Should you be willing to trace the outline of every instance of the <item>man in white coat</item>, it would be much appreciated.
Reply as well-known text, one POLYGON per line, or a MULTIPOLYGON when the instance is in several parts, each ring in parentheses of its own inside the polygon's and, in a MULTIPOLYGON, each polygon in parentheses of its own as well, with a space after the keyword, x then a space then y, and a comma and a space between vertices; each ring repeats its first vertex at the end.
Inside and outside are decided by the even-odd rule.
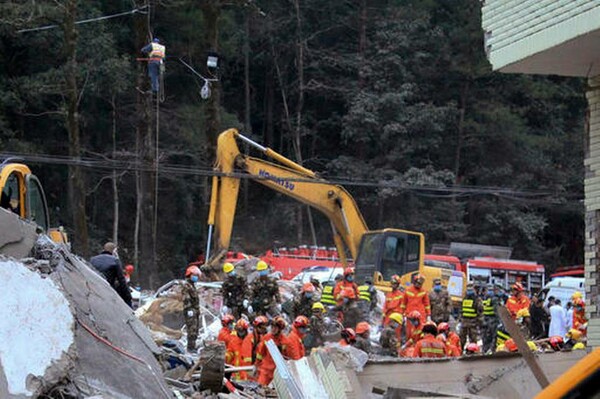
POLYGON ((550 306, 550 315, 551 319, 550 323, 548 337, 559 336, 564 337, 566 333, 566 326, 565 313, 563 308, 561 305, 560 300, 557 299, 554 305, 550 306))

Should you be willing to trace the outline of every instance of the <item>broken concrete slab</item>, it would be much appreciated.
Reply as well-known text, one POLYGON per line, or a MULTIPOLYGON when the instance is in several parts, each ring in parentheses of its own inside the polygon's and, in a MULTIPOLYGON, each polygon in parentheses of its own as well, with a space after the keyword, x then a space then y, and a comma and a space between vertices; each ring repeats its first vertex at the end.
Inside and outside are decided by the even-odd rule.
MULTIPOLYGON (((499 353, 492 356, 477 356, 458 358, 430 359, 382 359, 377 361, 371 360, 366 364, 364 370, 356 375, 359 386, 359 397, 374 397, 372 393, 374 389, 400 388, 426 392, 450 394, 459 396, 472 394, 490 397, 530 398, 535 396, 541 389, 522 357, 517 353, 499 353)), ((541 353, 537 355, 544 370, 551 382, 586 354, 582 351, 572 352, 541 353)))
MULTIPOLYGON (((24 351, 0 352, 0 398, 26 398, 59 392, 70 392, 78 397, 99 396, 109 398, 171 398, 172 394, 163 379, 162 370, 155 357, 159 350, 145 327, 103 278, 94 271, 86 262, 70 253, 67 248, 54 243, 44 236, 40 236, 33 251, 35 260, 24 263, 13 259, 0 261, 0 269, 6 278, 12 276, 10 281, 16 285, 15 289, 26 292, 26 287, 33 281, 44 281, 47 288, 39 292, 45 303, 46 313, 35 307, 16 306, 3 320, 0 341, 11 343, 6 327, 20 322, 21 328, 29 332, 29 345, 24 351), (31 331, 31 320, 25 316, 29 311, 38 313, 31 316, 45 320, 59 317, 53 311, 60 308, 63 312, 68 308, 72 318, 69 325, 66 315, 55 329, 48 329, 49 339, 61 351, 60 359, 67 358, 66 362, 40 362, 45 372, 40 372, 30 360, 36 347, 44 345, 40 331, 31 331), (7 383, 13 378, 15 365, 24 365, 21 374, 29 375, 27 385, 38 378, 43 389, 22 393, 22 384, 17 389, 7 383), (48 377, 48 369, 54 372, 60 379, 48 377), (69 336, 69 329, 72 340, 68 348, 65 337, 69 336)), ((53 359, 59 355, 57 349, 53 359)))

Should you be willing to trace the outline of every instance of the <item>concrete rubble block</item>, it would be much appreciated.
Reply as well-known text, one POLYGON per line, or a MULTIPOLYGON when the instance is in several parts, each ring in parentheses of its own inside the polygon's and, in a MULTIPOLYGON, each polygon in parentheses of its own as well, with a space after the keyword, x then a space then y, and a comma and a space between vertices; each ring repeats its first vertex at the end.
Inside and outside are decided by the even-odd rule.
POLYGON ((145 327, 103 278, 84 261, 70 253, 67 248, 54 243, 44 236, 40 236, 33 250, 34 257, 40 262, 27 261, 27 265, 16 260, 0 259, 0 270, 3 283, 10 281, 11 290, 1 289, 2 304, 12 301, 16 304, 10 308, 4 307, 0 329, 0 341, 6 346, 16 347, 18 343, 11 334, 27 335, 27 345, 21 350, 0 349, 0 398, 27 398, 59 392, 72 392, 72 396, 114 398, 171 398, 172 394, 163 379, 162 371, 155 357, 159 350, 145 327), (41 347, 56 348, 46 361, 36 361, 34 357, 41 347), (43 392, 33 383, 39 379, 43 392), (25 388, 22 381, 22 375, 28 376, 25 388), (34 285, 36 294, 27 294, 34 285))

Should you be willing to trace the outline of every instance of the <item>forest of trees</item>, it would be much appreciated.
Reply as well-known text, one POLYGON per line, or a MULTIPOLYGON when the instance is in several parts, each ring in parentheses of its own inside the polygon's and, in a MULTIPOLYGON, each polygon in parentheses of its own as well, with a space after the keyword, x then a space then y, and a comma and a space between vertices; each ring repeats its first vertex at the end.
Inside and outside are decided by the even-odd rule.
MULTIPOLYGON (((539 261, 549 267, 583 263, 583 155, 586 108, 583 79, 493 73, 484 52, 480 0, 358 0, 336 1, 298 0, 34 0, 11 0, 0 3, 0 146, 3 156, 21 154, 44 184, 53 222, 67 227, 75 252, 85 257, 99 251, 104 240, 118 241, 123 261, 137 265, 137 281, 147 288, 181 275, 186 266, 206 245, 210 176, 218 132, 234 126, 247 135, 347 188, 357 201, 370 228, 398 227, 425 232, 428 245, 454 241, 511 246, 515 258, 539 261), (150 88, 141 49, 155 36, 167 46, 164 102, 159 105, 143 92, 150 88), (218 52, 220 82, 212 86, 212 96, 204 101, 199 93, 204 82, 181 63, 182 59, 204 74, 208 51, 218 52)), ((306 207, 251 182, 242 187, 234 231, 233 248, 259 254, 276 241, 287 246, 314 243, 306 207)), ((332 245, 329 222, 313 212, 316 240, 321 245, 332 245)))

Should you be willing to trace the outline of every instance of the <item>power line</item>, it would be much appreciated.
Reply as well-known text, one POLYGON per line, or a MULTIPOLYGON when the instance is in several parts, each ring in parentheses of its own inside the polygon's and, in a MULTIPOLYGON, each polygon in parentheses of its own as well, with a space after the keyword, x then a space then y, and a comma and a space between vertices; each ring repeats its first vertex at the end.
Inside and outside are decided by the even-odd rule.
MULTIPOLYGON (((115 14, 102 16, 78 21, 75 22, 76 25, 86 24, 87 23, 105 20, 116 18, 128 15, 132 15, 138 13, 146 13, 145 9, 149 8, 146 4, 146 6, 135 8, 131 10, 115 14)), ((61 26, 57 24, 53 24, 34 28, 24 29, 18 30, 17 33, 23 33, 41 31, 53 29, 60 27, 61 26)))
MULTIPOLYGON (((559 195, 567 201, 580 202, 583 198, 581 194, 572 194, 553 191, 524 189, 516 189, 504 187, 482 186, 440 186, 407 184, 397 181, 377 181, 359 180, 336 176, 327 176, 327 179, 293 178, 281 178, 285 181, 314 184, 330 184, 345 187, 361 187, 397 189, 401 192, 410 192, 423 197, 446 199, 461 198, 482 195, 530 203, 549 203, 559 205, 564 205, 566 201, 551 200, 559 195)), ((35 163, 76 166, 80 166, 93 169, 131 171, 132 172, 156 172, 156 165, 135 161, 125 161, 86 157, 77 158, 66 156, 39 154, 0 153, 0 158, 7 158, 11 157, 20 158, 29 163, 35 163)), ((160 163, 159 172, 164 175, 188 175, 206 177, 218 176, 257 180, 270 180, 266 177, 252 176, 242 172, 237 172, 226 174, 216 171, 208 165, 202 165, 193 167, 175 164, 160 163)))

